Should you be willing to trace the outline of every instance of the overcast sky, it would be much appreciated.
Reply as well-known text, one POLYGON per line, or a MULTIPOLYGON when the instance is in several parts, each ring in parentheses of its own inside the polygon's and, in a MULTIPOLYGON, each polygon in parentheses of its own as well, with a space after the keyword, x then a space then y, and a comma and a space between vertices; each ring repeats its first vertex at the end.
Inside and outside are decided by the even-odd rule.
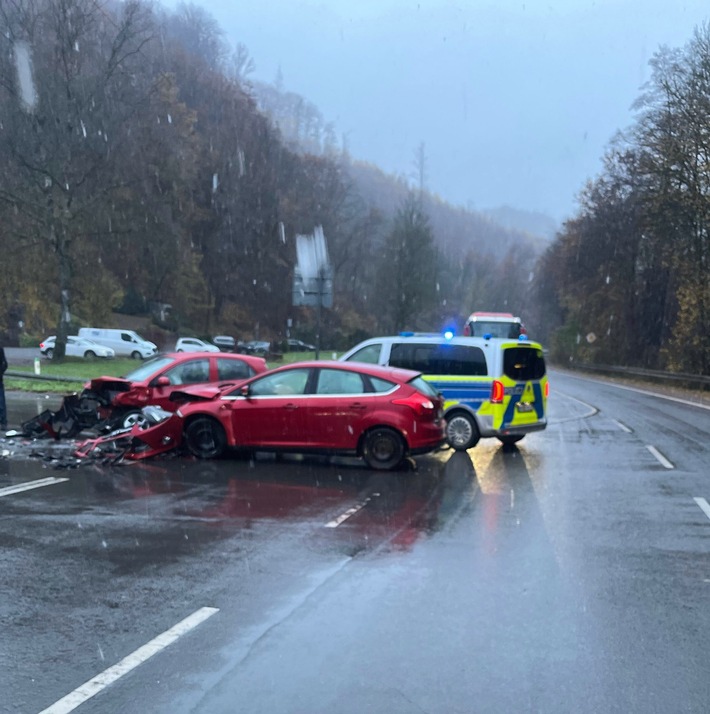
POLYGON ((560 221, 575 211, 575 198, 587 179, 598 173, 603 150, 616 131, 632 122, 631 105, 649 74, 648 61, 660 45, 681 46, 689 40, 695 27, 710 17, 710 4, 696 0, 530 0, 515 3, 502 0, 323 0, 194 0, 218 20, 231 44, 246 44, 257 67, 253 78, 272 82, 281 66, 285 88, 310 99, 347 139, 351 154, 393 173, 412 175, 414 149, 424 141, 428 160, 428 188, 452 203, 482 209, 504 205, 545 212, 560 221))

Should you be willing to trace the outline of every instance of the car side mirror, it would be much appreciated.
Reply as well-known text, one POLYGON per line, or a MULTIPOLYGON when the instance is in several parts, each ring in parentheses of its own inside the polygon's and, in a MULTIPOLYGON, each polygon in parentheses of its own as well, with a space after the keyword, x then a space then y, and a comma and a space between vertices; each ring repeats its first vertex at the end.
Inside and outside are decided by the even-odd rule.
POLYGON ((243 385, 239 390, 240 395, 244 397, 249 397, 251 394, 250 385, 243 385))
POLYGON ((163 375, 156 378, 153 382, 153 386, 159 387, 163 387, 170 386, 171 383, 169 378, 163 375))

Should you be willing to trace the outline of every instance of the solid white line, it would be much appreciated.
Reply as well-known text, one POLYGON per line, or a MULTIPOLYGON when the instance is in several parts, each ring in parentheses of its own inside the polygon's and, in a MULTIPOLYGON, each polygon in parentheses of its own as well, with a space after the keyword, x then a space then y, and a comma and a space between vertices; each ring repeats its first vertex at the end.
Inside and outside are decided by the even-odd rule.
POLYGON ((698 506, 702 509, 706 516, 710 519, 710 504, 703 498, 698 497, 694 497, 694 500, 698 506))
POLYGON ((674 465, 662 454, 652 445, 646 445, 646 447, 653 456, 667 469, 674 469, 674 465))
POLYGON ((336 518, 325 524, 325 528, 335 528, 364 508, 373 496, 379 496, 379 493, 374 493, 345 512, 336 518))
POLYGON ((49 707, 43 710, 40 714, 67 714, 75 709, 81 704, 96 695, 112 683, 167 647, 179 638, 219 611, 217 608, 203 607, 174 626, 138 649, 119 662, 85 683, 49 707))
POLYGON ((695 407, 706 410, 710 410, 710 405, 659 393, 646 390, 623 385, 617 383, 599 379, 588 376, 582 376, 565 373, 565 375, 575 379, 586 381, 590 381, 619 389, 630 391, 645 395, 659 398, 695 407))
POLYGON ((623 431, 627 433, 633 433, 631 429, 627 426, 621 422, 615 419, 611 420, 623 431))
POLYGON ((63 482, 68 481, 68 478, 49 477, 49 478, 42 479, 0 489, 0 497, 6 496, 30 490, 63 482))

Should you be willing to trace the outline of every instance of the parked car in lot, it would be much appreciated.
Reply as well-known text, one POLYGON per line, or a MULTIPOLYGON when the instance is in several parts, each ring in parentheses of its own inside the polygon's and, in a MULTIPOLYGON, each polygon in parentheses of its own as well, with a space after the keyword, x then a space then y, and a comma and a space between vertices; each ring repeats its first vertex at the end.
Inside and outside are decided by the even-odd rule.
POLYGON ((268 341, 251 340, 243 344, 242 348, 246 354, 265 355, 270 351, 271 345, 268 341))
POLYGON ((105 376, 93 379, 85 385, 83 396, 98 401, 101 419, 109 419, 117 426, 128 427, 137 422, 141 423, 145 421, 141 413, 141 408, 149 405, 158 406, 171 412, 177 409, 178 403, 170 397, 176 389, 188 385, 216 386, 235 385, 255 375, 265 372, 268 368, 264 359, 256 356, 202 352, 198 353, 168 353, 156 356, 121 378, 105 376))
POLYGON ((230 352, 239 351, 236 348, 237 344, 233 336, 225 335, 217 335, 212 338, 212 343, 220 349, 220 351, 226 352, 230 352))
MULTIPOLYGON (((182 424, 184 444, 191 453, 200 458, 213 458, 224 454, 229 448, 270 451, 333 453, 360 456, 373 469, 391 469, 397 467, 407 456, 429 452, 439 447, 444 441, 443 401, 439 394, 414 371, 363 364, 325 361, 311 361, 294 363, 254 377, 239 385, 218 391, 192 388, 176 394, 177 398, 198 400, 182 404, 176 413, 182 424)), ((175 439, 175 420, 170 418, 163 428, 175 439)))
MULTIPOLYGON (((113 349, 99 344, 87 339, 77 336, 67 336, 65 352, 66 356, 90 359, 101 358, 110 359, 115 357, 115 353, 113 349)), ((41 354, 48 359, 53 359, 56 346, 56 336, 53 335, 48 337, 39 344, 41 354)))
POLYGON ((156 344, 145 339, 132 330, 84 327, 79 330, 79 336, 96 342, 112 349, 118 357, 129 356, 134 359, 147 359, 158 352, 156 344))
POLYGON ((185 352, 218 352, 220 351, 219 347, 215 345, 197 338, 189 337, 181 337, 176 341, 175 350, 176 353, 185 352))
POLYGON ((306 343, 300 340, 291 338, 287 340, 288 347, 290 351, 313 351, 317 348, 314 345, 306 343))

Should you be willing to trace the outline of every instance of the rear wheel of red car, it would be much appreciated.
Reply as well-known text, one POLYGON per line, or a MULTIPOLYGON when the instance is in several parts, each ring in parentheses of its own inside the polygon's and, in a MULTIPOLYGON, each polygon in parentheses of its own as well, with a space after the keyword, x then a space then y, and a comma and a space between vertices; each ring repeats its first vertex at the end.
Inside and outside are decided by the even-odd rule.
POLYGON ((185 442, 188 449, 194 456, 204 459, 208 459, 215 458, 223 454, 226 448, 226 435, 223 428, 216 420, 206 417, 202 417, 196 419, 188 424, 185 430, 185 442))
POLYGON ((399 465, 404 459, 406 448, 405 443, 401 435, 394 430, 386 427, 378 427, 365 434, 362 451, 362 456, 368 466, 375 470, 390 470, 399 465))

